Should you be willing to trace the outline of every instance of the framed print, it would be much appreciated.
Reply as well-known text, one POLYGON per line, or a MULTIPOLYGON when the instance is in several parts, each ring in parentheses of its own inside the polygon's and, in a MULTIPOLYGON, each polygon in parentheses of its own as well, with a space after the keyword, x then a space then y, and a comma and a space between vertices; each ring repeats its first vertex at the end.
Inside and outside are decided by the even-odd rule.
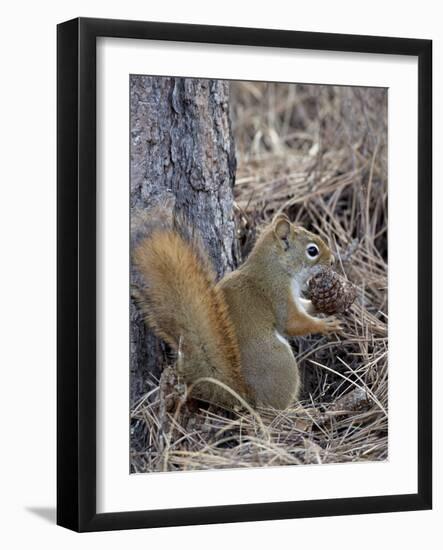
POLYGON ((90 531, 430 509, 432 504, 431 321, 432 42, 425 40, 79 18, 58 25, 58 372, 57 395, 58 421, 57 524, 78 531, 90 531))

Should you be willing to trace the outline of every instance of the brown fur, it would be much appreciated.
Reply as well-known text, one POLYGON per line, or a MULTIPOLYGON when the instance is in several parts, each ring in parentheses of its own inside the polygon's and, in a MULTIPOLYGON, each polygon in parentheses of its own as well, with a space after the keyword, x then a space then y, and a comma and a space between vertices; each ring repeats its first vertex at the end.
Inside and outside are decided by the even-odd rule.
MULTIPOLYGON (((176 349, 180 346, 183 356, 179 363, 184 380, 189 384, 201 377, 214 377, 229 386, 252 404, 260 404, 284 409, 299 395, 300 383, 298 367, 290 347, 283 337, 340 329, 338 322, 333 318, 321 319, 311 316, 312 303, 301 299, 300 294, 308 280, 322 265, 329 265, 334 257, 325 243, 317 236, 290 223, 286 216, 280 215, 261 235, 249 257, 242 267, 226 276, 216 285, 213 272, 200 248, 186 241, 172 230, 159 230, 140 242, 134 253, 134 263, 146 282, 140 294, 147 321, 162 337, 176 349), (315 259, 309 258, 305 250, 312 242, 318 247, 319 253, 315 259)), ((224 391, 211 384, 203 384, 194 395, 202 399, 232 407, 235 401, 224 391)))
POLYGON ((292 225, 286 216, 280 215, 262 233, 249 257, 240 269, 226 276, 218 285, 224 293, 240 346, 242 371, 258 403, 284 409, 299 396, 300 384, 298 367, 291 349, 282 337, 315 332, 327 332, 332 324, 335 330, 339 328, 336 322, 315 318, 308 313, 312 304, 306 301, 302 308, 294 299, 292 288, 293 280, 302 277, 298 284, 302 287, 321 265, 329 265, 334 259, 327 245, 318 237, 302 228, 292 225), (313 262, 306 257, 305 249, 310 242, 318 246, 320 254, 313 262))
MULTIPOLYGON (((146 284, 139 292, 139 300, 142 305, 148 324, 176 350, 180 347, 183 357, 181 373, 188 385, 203 377, 211 377, 219 380, 244 397, 250 397, 240 369, 240 356, 235 331, 228 314, 227 307, 222 294, 215 284, 215 276, 207 261, 203 260, 203 252, 194 248, 175 232, 165 230, 153 232, 152 236, 141 241, 134 251, 134 261, 146 284)), ((231 404, 233 400, 225 391, 215 384, 201 383, 196 386, 194 395, 209 401, 223 401, 231 404)))

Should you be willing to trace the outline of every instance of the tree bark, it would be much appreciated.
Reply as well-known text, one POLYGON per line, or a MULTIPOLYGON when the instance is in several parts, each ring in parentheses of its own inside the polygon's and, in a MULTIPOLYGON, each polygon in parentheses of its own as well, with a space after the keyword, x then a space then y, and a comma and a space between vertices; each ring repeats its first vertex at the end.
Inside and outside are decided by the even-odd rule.
MULTIPOLYGON (((131 179, 131 211, 148 208, 160 201, 174 199, 174 212, 185 214, 190 223, 198 229, 219 277, 237 266, 239 255, 236 244, 233 214, 233 188, 236 168, 235 153, 229 115, 229 82, 215 80, 141 76, 136 75, 130 77, 131 179)), ((147 391, 147 382, 151 376, 159 377, 161 367, 167 359, 165 346, 146 328, 137 305, 131 300, 130 313, 131 319, 131 404, 136 401, 147 391)))

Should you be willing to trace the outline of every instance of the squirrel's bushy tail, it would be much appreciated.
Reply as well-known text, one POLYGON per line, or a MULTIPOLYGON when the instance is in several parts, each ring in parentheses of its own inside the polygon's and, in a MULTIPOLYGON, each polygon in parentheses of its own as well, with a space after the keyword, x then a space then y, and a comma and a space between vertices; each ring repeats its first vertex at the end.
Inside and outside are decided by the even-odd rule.
MULTIPOLYGON (((140 240, 134 248, 133 259, 135 267, 141 277, 140 287, 137 291, 137 298, 142 308, 147 322, 156 333, 181 354, 178 363, 180 369, 179 373, 187 384, 191 385, 201 378, 213 378, 225 384, 244 398, 248 399, 248 391, 240 369, 240 354, 234 329, 222 291, 216 287, 215 274, 197 242, 189 242, 173 229, 162 228, 156 229, 147 237, 140 240)), ((218 385, 210 382, 196 383, 192 395, 207 401, 231 406, 238 401, 218 385)))

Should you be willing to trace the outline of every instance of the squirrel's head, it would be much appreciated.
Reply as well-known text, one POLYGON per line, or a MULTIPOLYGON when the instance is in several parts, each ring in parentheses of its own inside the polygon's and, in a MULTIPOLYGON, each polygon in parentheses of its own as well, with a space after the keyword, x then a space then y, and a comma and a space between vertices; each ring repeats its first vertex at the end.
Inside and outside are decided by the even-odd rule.
POLYGON ((302 275, 305 283, 313 275, 319 271, 321 267, 331 265, 335 259, 333 254, 325 242, 318 236, 308 231, 302 227, 292 224, 287 216, 283 214, 280 214, 275 217, 270 227, 273 240, 276 259, 290 275, 298 276, 302 275))

